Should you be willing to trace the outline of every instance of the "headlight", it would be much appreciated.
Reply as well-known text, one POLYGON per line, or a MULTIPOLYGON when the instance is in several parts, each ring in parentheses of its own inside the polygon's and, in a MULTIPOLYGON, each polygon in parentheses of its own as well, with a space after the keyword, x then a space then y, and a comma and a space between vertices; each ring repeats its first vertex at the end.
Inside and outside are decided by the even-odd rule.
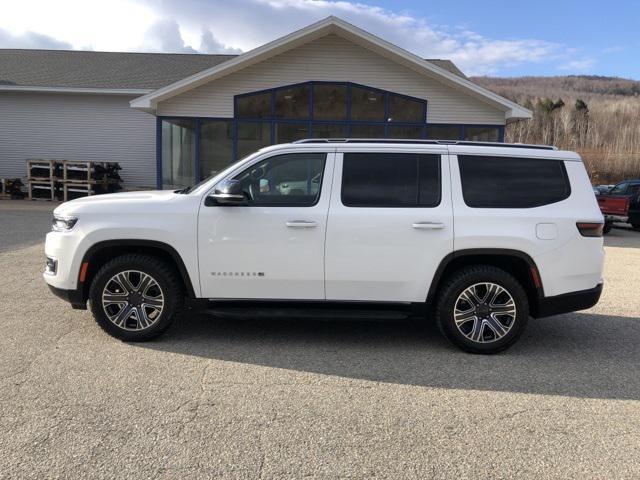
POLYGON ((76 223, 78 219, 76 217, 68 216, 54 215, 52 222, 52 230, 54 231, 63 232, 68 231, 72 229, 76 223))

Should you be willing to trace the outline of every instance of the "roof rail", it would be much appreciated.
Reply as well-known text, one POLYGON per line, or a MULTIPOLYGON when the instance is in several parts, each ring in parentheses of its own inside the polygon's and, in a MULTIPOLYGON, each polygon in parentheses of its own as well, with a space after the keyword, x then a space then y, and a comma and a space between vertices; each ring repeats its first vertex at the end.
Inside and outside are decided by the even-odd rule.
POLYGON ((349 144, 368 143, 391 144, 422 144, 445 145, 478 146, 516 148, 538 149, 545 150, 557 150, 557 147, 553 146, 515 143, 489 142, 468 141, 424 139, 377 139, 355 138, 315 138, 311 139, 300 139, 291 143, 298 144, 329 143, 345 143, 349 144))

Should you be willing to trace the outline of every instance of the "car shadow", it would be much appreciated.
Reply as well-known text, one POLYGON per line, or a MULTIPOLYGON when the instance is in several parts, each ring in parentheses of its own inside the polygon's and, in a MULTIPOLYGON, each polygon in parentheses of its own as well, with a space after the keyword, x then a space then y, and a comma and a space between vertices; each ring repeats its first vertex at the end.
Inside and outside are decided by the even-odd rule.
POLYGON ((166 335, 155 341, 138 345, 141 347, 226 361, 370 381, 435 388, 513 392, 591 398, 640 399, 640 347, 640 319, 587 313, 576 313, 542 319, 531 319, 526 332, 516 345, 505 353, 489 356, 466 354, 449 345, 431 322, 420 319, 363 321, 332 319, 231 318, 203 313, 186 313, 166 335))
POLYGON ((604 245, 607 247, 633 248, 637 249, 640 248, 640 232, 628 226, 617 224, 609 233, 604 236, 604 245))

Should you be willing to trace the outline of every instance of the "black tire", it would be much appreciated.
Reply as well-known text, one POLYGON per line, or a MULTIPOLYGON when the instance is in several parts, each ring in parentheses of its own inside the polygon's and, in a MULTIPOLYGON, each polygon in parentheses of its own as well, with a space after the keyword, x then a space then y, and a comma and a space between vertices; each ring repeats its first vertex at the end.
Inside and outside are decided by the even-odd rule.
POLYGON ((607 234, 612 230, 613 226, 613 224, 609 222, 605 222, 604 226, 603 227, 603 234, 607 234))
MULTIPOLYGON (((448 276, 438 294, 435 313, 437 323, 441 332, 451 343, 465 351, 472 353, 485 354, 494 354, 505 350, 516 342, 525 329, 529 315, 529 307, 527 294, 517 279, 507 272, 496 267, 485 265, 478 265, 464 268, 448 276), (511 297, 515 306, 515 316, 500 315, 500 321, 508 324, 508 331, 498 338, 498 333, 485 322, 470 319, 459 328, 456 324, 455 317, 455 306, 463 292, 475 284, 491 283, 503 288, 511 297), (479 331, 484 341, 475 341, 465 335, 461 329, 469 328, 473 329, 479 324, 479 331), (471 321, 471 328, 467 325, 471 321)), ((477 306, 476 309, 486 307, 477 306)))
POLYGON ((632 223, 633 230, 634 229, 640 231, 640 223, 632 223))
MULTIPOLYGON (((125 254, 109 261, 103 265, 93 278, 89 293, 90 308, 95 319, 99 326, 110 335, 124 341, 147 341, 160 335, 169 328, 177 313, 183 308, 184 296, 177 274, 172 267, 162 260, 152 256, 141 254, 125 254), (106 310, 113 307, 104 307, 102 301, 102 295, 106 285, 115 275, 126 271, 138 271, 150 276, 157 283, 163 298, 162 310, 149 326, 139 329, 132 329, 119 326, 109 319, 106 310)), ((124 320, 123 325, 131 323, 134 319, 124 320)))

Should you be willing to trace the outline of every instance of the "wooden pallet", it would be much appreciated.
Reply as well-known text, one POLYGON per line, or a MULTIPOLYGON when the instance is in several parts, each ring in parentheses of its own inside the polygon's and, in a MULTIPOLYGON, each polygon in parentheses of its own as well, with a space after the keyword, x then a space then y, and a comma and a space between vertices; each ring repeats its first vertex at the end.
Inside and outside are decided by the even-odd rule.
POLYGON ((72 185, 82 185, 86 184, 99 185, 104 185, 122 183, 116 179, 104 178, 99 179, 85 180, 75 179, 61 180, 62 183, 72 185))
POLYGON ((56 200, 56 180, 51 180, 47 182, 28 182, 28 200, 41 200, 52 201, 56 200), (34 190, 44 186, 49 187, 46 189, 50 190, 50 197, 35 197, 33 194, 34 190))
POLYGON ((63 201, 65 202, 69 200, 69 192, 82 193, 87 193, 83 196, 91 196, 96 194, 93 189, 94 183, 86 182, 85 183, 69 182, 68 181, 63 183, 62 187, 63 193, 63 201))
POLYGON ((55 160, 47 159, 26 159, 27 169, 27 176, 30 180, 31 178, 38 179, 37 181, 42 181, 40 180, 48 181, 56 179, 56 167, 60 162, 55 160), (35 167, 45 170, 48 170, 49 175, 45 177, 35 177, 31 175, 31 170, 35 167))
MULTIPOLYGON (((67 160, 62 162, 63 173, 62 180, 65 182, 75 182, 84 183, 98 180, 102 180, 102 178, 98 179, 94 177, 93 172, 94 168, 93 167, 97 165, 104 166, 104 162, 88 161, 71 161, 67 160), (86 173, 82 178, 69 178, 69 172, 73 170, 86 173)), ((106 179, 106 174, 104 174, 104 179, 106 179)))

